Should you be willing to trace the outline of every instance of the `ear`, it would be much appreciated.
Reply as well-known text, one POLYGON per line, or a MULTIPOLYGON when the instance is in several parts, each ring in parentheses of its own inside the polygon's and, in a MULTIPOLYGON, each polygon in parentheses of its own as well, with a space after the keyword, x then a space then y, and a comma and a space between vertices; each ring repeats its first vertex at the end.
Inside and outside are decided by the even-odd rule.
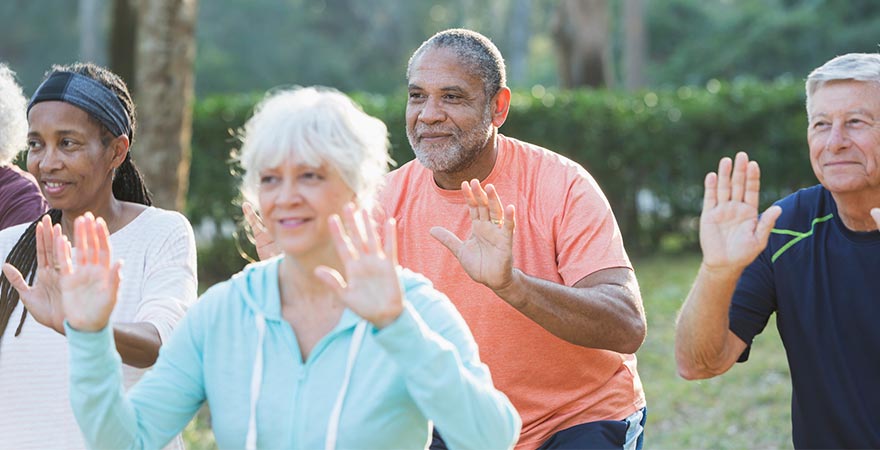
POLYGON ((125 160, 129 150, 130 142, 128 136, 122 135, 113 139, 109 145, 113 155, 112 164, 113 169, 118 168, 125 160))
POLYGON ((492 99, 492 123, 496 128, 501 127, 506 120, 509 110, 511 95, 510 89, 502 86, 492 99))

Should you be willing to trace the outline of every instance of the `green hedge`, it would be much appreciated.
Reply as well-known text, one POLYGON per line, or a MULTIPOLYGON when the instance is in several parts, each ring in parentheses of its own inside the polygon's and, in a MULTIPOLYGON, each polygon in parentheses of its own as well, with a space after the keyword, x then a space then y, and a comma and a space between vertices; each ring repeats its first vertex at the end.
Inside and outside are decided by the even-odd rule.
MULTIPOLYGON (((627 93, 598 90, 556 91, 539 88, 514 93, 509 118, 501 130, 504 134, 547 147, 583 164, 599 182, 614 208, 630 251, 651 251, 672 246, 691 247, 696 243, 696 224, 701 202, 703 177, 707 171, 714 170, 720 157, 744 149, 762 165, 762 201, 765 205, 786 194, 816 182, 808 162, 803 82, 785 79, 771 84, 744 79, 729 83, 712 80, 703 87, 692 86, 627 93)), ((209 98, 197 103, 194 116, 193 147, 188 212, 192 221, 241 219, 236 199, 238 186, 230 160, 230 151, 239 146, 233 136, 263 95, 238 95, 209 98)), ((368 113, 388 123, 394 158, 400 165, 413 157, 406 140, 404 124, 405 92, 388 97, 361 93, 352 94, 368 113)))

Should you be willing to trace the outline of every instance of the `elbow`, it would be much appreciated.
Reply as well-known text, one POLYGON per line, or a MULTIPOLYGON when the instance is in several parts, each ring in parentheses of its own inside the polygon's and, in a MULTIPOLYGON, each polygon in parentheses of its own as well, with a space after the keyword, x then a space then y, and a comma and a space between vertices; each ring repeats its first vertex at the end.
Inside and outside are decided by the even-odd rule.
POLYGON ((647 334, 647 323, 644 314, 637 314, 629 320, 623 327, 626 330, 623 338, 616 347, 618 347, 611 350, 624 354, 635 354, 644 342, 647 334))
POLYGON ((716 364, 710 364, 702 359, 693 357, 682 352, 682 351, 677 345, 675 355, 677 372, 680 377, 688 381, 707 379, 723 374, 728 369, 716 364))

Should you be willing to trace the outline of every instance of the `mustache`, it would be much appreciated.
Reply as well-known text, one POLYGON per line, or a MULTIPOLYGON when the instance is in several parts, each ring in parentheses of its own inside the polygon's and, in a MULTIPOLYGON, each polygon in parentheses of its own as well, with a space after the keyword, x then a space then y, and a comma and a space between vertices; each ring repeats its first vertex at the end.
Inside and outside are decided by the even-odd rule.
POLYGON ((420 136, 428 133, 449 134, 453 136, 458 136, 457 130, 452 129, 448 129, 444 127, 432 126, 421 124, 417 124, 412 131, 412 135, 421 137, 420 136))

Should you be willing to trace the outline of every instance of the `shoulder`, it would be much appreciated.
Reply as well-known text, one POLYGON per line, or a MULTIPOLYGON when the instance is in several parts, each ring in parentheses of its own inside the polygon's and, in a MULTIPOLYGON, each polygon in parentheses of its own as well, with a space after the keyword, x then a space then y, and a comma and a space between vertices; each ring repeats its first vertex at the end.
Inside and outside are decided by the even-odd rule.
POLYGON ((829 214, 833 215, 835 207, 830 193, 821 185, 816 185, 808 188, 801 189, 781 199, 774 203, 782 208, 782 213, 777 222, 775 228, 802 228, 809 225, 816 219, 830 218, 829 214))
POLYGON ((13 226, 0 230, 0 255, 2 255, 4 261, 14 245, 16 244, 27 228, 31 224, 27 223, 13 226))
POLYGON ((505 170, 516 170, 522 172, 523 180, 538 189, 548 189, 556 191, 566 191, 579 186, 587 189, 599 191, 598 185, 590 173, 580 164, 561 154, 538 145, 522 141, 499 134, 498 139, 498 147, 506 166, 505 170), (546 180, 553 180, 552 184, 546 180))
POLYGON ((398 202, 407 195, 412 193, 419 188, 426 185, 424 181, 425 177, 432 177, 429 171, 415 159, 413 159, 402 166, 388 173, 385 177, 383 185, 378 196, 380 205, 387 210, 393 209, 398 202))
POLYGON ((191 225, 188 219, 182 214, 176 211, 166 210, 155 207, 147 207, 136 220, 141 219, 139 222, 146 226, 176 229, 187 229, 191 230, 191 225))

